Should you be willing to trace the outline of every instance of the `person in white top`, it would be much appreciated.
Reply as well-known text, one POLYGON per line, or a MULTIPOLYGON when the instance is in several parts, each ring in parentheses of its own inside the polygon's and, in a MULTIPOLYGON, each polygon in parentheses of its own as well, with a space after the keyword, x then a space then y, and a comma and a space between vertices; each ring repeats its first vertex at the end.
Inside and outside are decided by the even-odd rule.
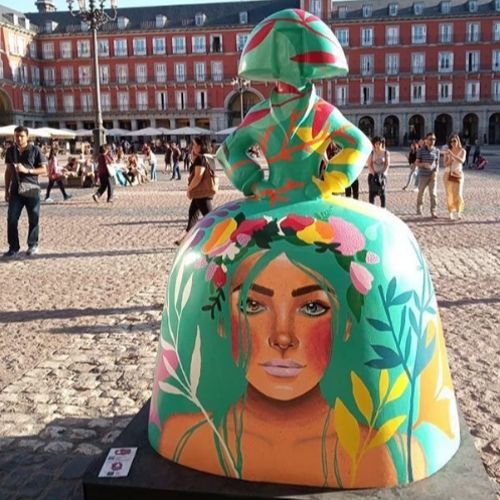
POLYGON ((449 137, 448 146, 444 151, 444 161, 445 169, 443 178, 446 194, 449 217, 453 220, 462 218, 462 214, 464 209, 463 191, 464 177, 463 168, 466 157, 466 152, 462 145, 459 137, 456 133, 449 137))

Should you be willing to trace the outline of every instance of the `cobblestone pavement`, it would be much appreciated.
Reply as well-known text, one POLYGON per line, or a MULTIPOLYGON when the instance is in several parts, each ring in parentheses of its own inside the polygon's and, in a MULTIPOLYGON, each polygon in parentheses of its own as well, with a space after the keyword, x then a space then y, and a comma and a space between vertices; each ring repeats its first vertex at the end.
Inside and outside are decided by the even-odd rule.
MULTIPOLYGON (((90 190, 73 189, 73 200, 42 206, 41 254, 0 264, 0 499, 29 498, 60 499, 82 499, 81 475, 93 457, 110 444, 150 396, 160 316, 168 273, 175 253, 173 242, 185 228, 188 202, 184 195, 186 174, 181 182, 171 181, 161 172, 159 182, 131 188, 118 188, 115 204, 93 203, 90 190)), ((388 208, 407 222, 416 235, 430 264, 444 323, 449 358, 458 399, 490 477, 500 483, 500 344, 498 340, 500 315, 500 150, 484 150, 490 161, 487 171, 466 171, 466 219, 455 223, 446 219, 443 190, 440 185, 440 220, 414 216, 416 194, 400 190, 408 172, 403 155, 395 152, 389 180, 388 208)), ((220 204, 238 196, 225 179, 216 203, 220 204)), ((6 243, 6 203, 0 202, 0 240, 6 243)), ((21 239, 26 240, 26 214, 22 214, 21 239)), ((361 175, 361 185, 366 187, 366 174, 361 175)), ((52 197, 61 199, 56 187, 52 197)))

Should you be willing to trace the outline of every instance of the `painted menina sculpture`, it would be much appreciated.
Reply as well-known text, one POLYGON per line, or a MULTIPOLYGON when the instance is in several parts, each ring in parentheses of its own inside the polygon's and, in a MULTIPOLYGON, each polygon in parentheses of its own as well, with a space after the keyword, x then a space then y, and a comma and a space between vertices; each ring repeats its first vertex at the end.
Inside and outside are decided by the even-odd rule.
POLYGON ((440 319, 429 273, 416 241, 405 224, 385 210, 338 195, 358 176, 372 147, 366 137, 335 108, 318 96, 310 80, 347 74, 347 61, 335 36, 321 20, 301 10, 283 10, 262 21, 252 32, 241 57, 239 76, 253 80, 278 82, 268 99, 254 106, 216 155, 233 183, 247 198, 225 204, 199 222, 181 248, 171 270, 163 316, 149 426, 150 443, 164 457, 194 469, 240 479, 344 488, 381 487, 402 484, 429 476, 443 466, 460 446, 456 404, 449 372, 440 319), (343 148, 330 162, 322 179, 318 178, 321 157, 331 139, 343 148), (269 179, 246 150, 258 143, 269 165, 269 179))

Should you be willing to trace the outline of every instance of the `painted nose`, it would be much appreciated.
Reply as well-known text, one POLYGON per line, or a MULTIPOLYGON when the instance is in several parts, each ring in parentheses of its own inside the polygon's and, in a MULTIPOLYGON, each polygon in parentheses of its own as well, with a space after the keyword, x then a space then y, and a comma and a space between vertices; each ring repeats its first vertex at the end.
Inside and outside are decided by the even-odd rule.
POLYGON ((271 347, 278 349, 282 351, 298 346, 298 340, 293 336, 287 333, 280 333, 269 338, 269 343, 271 347))

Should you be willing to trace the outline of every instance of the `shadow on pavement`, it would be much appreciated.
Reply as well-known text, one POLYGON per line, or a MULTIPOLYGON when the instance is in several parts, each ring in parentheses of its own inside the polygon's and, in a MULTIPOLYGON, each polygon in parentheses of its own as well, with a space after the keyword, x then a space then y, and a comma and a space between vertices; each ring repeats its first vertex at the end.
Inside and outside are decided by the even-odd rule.
POLYGON ((469 305, 488 304, 500 304, 500 298, 492 297, 490 298, 480 298, 462 299, 453 301, 445 300, 439 300, 438 303, 440 307, 445 308, 457 307, 469 305))
POLYGON ((121 222, 106 224, 102 225, 106 227, 121 226, 152 225, 186 225, 188 219, 180 219, 170 220, 167 219, 163 220, 151 220, 141 221, 121 222))
POLYGON ((53 328, 46 330, 50 333, 57 334, 90 334, 129 333, 129 332, 140 333, 146 332, 147 333, 159 332, 161 324, 160 320, 152 320, 148 322, 141 322, 127 321, 125 318, 125 322, 115 325, 78 325, 70 327, 65 327, 53 328))

